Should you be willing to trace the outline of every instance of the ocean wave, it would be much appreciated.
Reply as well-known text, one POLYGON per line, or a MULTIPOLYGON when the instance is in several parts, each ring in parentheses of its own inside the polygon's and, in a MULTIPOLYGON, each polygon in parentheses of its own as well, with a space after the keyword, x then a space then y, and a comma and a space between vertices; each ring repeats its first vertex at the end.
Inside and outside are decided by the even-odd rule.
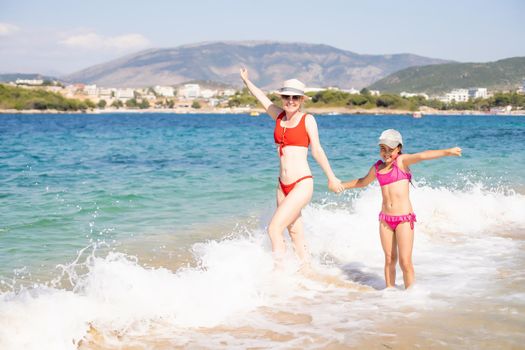
MULTIPOLYGON (((263 226, 254 228, 239 226, 222 239, 197 242, 189 248, 195 263, 178 269, 144 267, 139 258, 114 251, 101 255, 93 245, 80 252, 76 261, 59 266, 60 273, 51 281, 0 293, 0 349, 75 349, 91 342, 115 346, 153 344, 163 338, 171 346, 186 346, 189 338, 195 346, 279 347, 285 338, 304 348, 334 344, 350 346, 362 333, 373 334, 382 323, 417 317, 422 314, 462 306, 467 297, 478 300, 492 298, 510 303, 518 291, 510 290, 503 294, 493 282, 507 269, 523 277, 517 256, 521 254, 523 240, 510 239, 505 233, 510 230, 519 236, 524 234, 525 222, 521 209, 525 207, 525 196, 515 193, 485 190, 480 184, 464 190, 418 186, 411 194, 417 217, 414 254, 417 283, 411 290, 384 289, 382 252, 378 234, 377 212, 380 206, 380 189, 375 186, 332 202, 321 201, 310 205, 303 212, 307 242, 312 258, 310 270, 301 269, 287 237, 288 252, 280 269, 275 270, 270 245, 263 226), (317 339, 309 347, 307 339, 317 339)), ((262 222, 267 222, 269 210, 262 214, 262 222)))

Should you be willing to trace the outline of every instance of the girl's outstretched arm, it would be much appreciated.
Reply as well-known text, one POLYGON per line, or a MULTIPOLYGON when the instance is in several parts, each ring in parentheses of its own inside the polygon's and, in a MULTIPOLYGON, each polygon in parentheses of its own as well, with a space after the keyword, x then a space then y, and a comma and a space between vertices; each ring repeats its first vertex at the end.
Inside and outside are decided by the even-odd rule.
POLYGON ((351 180, 347 182, 343 182, 342 184, 344 188, 345 189, 360 188, 364 187, 368 185, 376 178, 375 170, 376 169, 372 166, 369 171, 364 177, 357 179, 351 180))
POLYGON ((461 156, 462 149, 459 147, 454 147, 449 149, 437 150, 429 150, 413 154, 403 154, 399 157, 404 166, 409 166, 416 163, 427 160, 435 159, 448 156, 461 156))
POLYGON ((248 89, 257 99, 263 106, 269 115, 275 120, 278 116, 283 110, 277 106, 266 96, 262 90, 261 90, 250 81, 248 75, 248 70, 245 68, 240 68, 240 74, 241 78, 248 89))

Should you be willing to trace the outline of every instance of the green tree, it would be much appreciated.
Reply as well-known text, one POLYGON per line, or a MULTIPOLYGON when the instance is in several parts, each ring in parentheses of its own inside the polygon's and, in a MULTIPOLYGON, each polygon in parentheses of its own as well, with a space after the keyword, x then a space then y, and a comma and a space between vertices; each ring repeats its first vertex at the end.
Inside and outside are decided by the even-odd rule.
POLYGON ((201 108, 201 104, 197 101, 196 100, 194 101, 193 102, 191 106, 191 108, 195 109, 199 109, 201 108))
POLYGON ((360 94, 363 95, 370 95, 370 91, 366 88, 362 88, 360 91, 360 94))
POLYGON ((143 99, 138 105, 140 109, 146 109, 150 107, 150 103, 145 99, 143 99))
POLYGON ((97 107, 101 108, 99 109, 104 109, 106 107, 107 103, 103 98, 102 100, 101 100, 97 103, 97 107))
POLYGON ((114 100, 111 105, 113 107, 118 109, 124 106, 123 102, 120 100, 114 100))
POLYGON ((241 91, 237 91, 234 96, 231 97, 228 101, 228 106, 230 107, 234 107, 245 106, 254 107, 258 105, 258 100, 253 96, 251 94, 247 88, 243 88, 241 91))
POLYGON ((349 98, 348 102, 346 103, 350 106, 361 106, 365 105, 365 104, 370 101, 364 96, 355 94, 352 94, 349 98))
POLYGON ((127 100, 125 103, 126 107, 131 108, 136 108, 138 106, 137 102, 135 98, 134 98, 127 100))
POLYGON ((324 90, 318 92, 312 96, 312 100, 313 104, 327 105, 331 106, 335 106, 346 105, 350 97, 350 94, 337 90, 324 90))
POLYGON ((511 104, 511 98, 510 94, 500 93, 496 93, 498 94, 494 94, 494 102, 495 106, 502 107, 506 106, 510 104, 511 104))

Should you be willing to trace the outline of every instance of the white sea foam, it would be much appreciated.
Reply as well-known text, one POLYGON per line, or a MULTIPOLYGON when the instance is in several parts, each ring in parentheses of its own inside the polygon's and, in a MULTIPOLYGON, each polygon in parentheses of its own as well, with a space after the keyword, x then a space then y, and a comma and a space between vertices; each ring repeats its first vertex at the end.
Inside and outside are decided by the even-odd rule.
MULTIPOLYGON (((408 292, 398 288, 385 290, 383 279, 383 255, 378 235, 377 215, 380 204, 379 187, 371 187, 352 200, 351 210, 313 203, 303 213, 315 279, 296 272, 300 267, 290 252, 282 269, 275 271, 268 238, 263 229, 231 235, 223 240, 201 242, 190 247, 199 265, 172 271, 165 268, 144 268, 136 258, 117 253, 101 257, 93 255, 66 268, 74 285, 72 291, 46 285, 0 294, 0 349, 75 349, 91 327, 106 337, 106 343, 118 346, 125 338, 168 339, 171 344, 182 346, 190 339, 195 347, 282 347, 279 336, 288 339, 287 347, 317 347, 334 342, 351 346, 360 332, 371 333, 381 322, 398 318, 415 318, 423 312, 458 306, 466 295, 479 300, 488 297, 523 306, 520 290, 510 290, 502 294, 494 283, 501 269, 511 270, 522 278, 514 259, 523 247, 523 239, 515 240, 499 233, 511 231, 520 236, 525 229, 525 196, 487 191, 478 186, 462 191, 422 186, 412 190, 412 198, 417 217, 414 257, 417 282, 408 292), (221 327, 231 329, 254 329, 253 334, 220 331, 221 327), (349 281, 370 287, 367 292, 355 288, 349 281), (271 331, 274 336, 257 334, 257 330, 271 331)), ((399 269, 397 285, 403 285, 399 269)))

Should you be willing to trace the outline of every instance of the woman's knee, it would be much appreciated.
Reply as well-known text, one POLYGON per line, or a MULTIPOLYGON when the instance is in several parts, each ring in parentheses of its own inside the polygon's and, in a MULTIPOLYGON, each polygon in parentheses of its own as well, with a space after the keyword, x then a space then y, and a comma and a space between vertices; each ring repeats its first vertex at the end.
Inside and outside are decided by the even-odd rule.
POLYGON ((299 241, 304 240, 304 238, 303 233, 301 229, 297 227, 289 226, 288 229, 289 234, 292 241, 299 241))
POLYGON ((284 229, 284 225, 274 222, 270 222, 269 226, 268 227, 268 233, 270 236, 271 237, 282 237, 284 229))

